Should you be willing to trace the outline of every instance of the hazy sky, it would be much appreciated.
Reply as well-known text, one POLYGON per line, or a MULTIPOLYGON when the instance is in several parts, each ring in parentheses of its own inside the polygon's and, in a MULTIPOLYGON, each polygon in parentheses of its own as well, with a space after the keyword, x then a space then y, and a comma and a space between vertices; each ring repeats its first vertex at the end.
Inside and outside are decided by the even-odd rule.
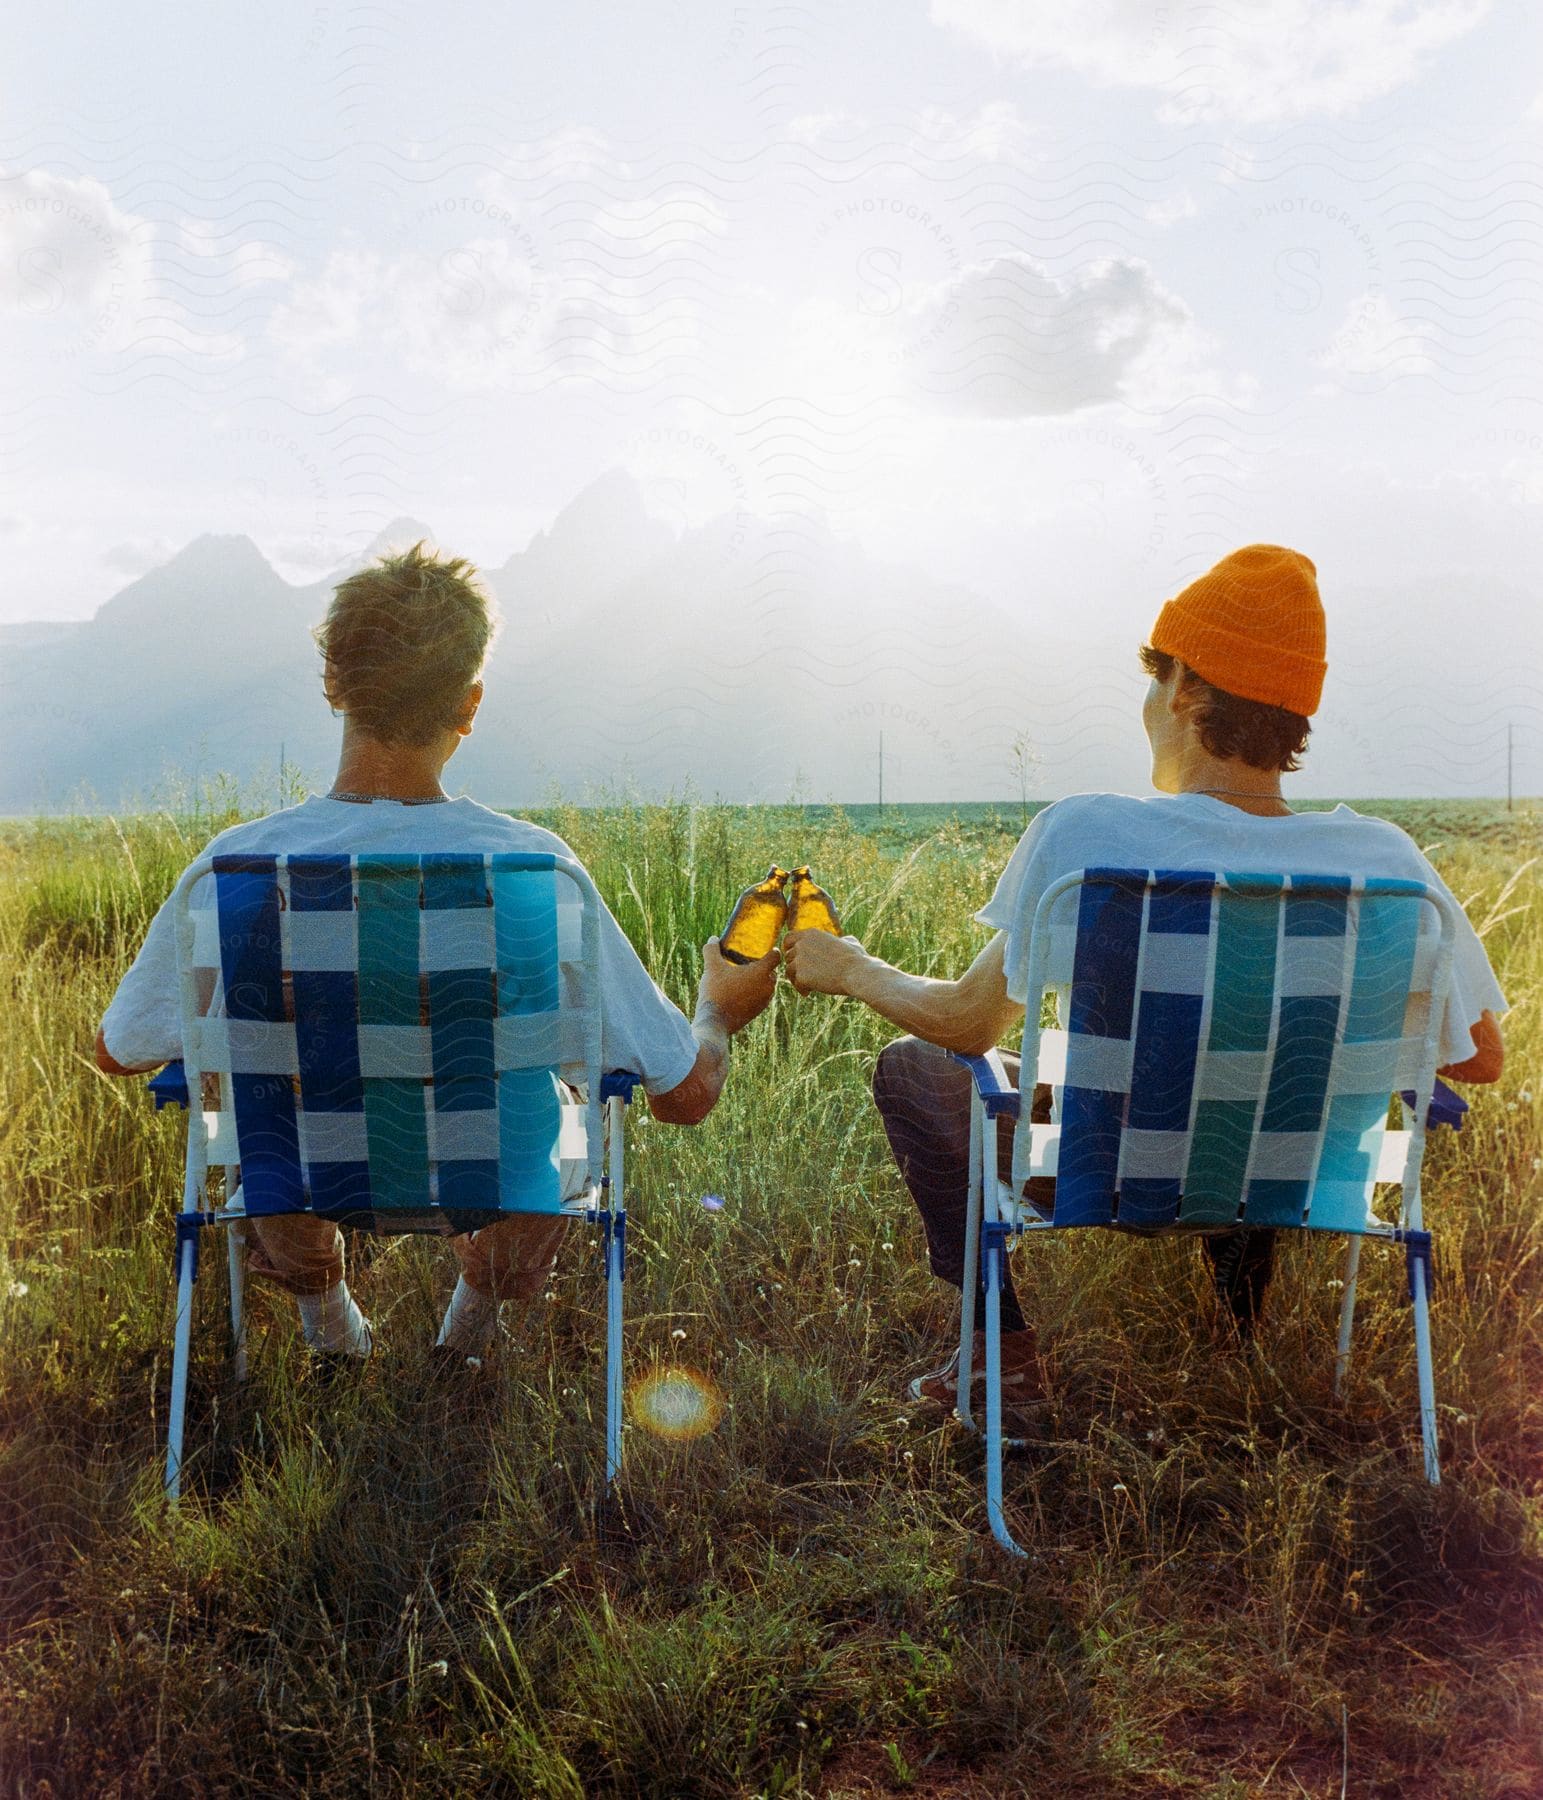
POLYGON ((1503 727, 1517 731, 1520 787, 1543 789, 1543 654, 1535 612, 1543 567, 1543 58, 1535 9, 1488 0, 1232 0, 1231 4, 977 0, 750 6, 712 0, 619 7, 163 4, 136 12, 92 1, 36 17, 9 47, 0 90, 0 619, 78 618, 201 531, 246 532, 292 581, 314 580, 406 512, 476 559, 501 563, 600 470, 622 464, 642 478, 653 509, 681 529, 727 511, 820 515, 878 556, 969 583, 1001 609, 1004 632, 1047 645, 1046 681, 1067 677, 1069 647, 1135 642, 1164 597, 1236 543, 1281 539, 1315 557, 1331 619, 1330 718, 1348 729, 1386 647, 1412 635, 1432 678, 1413 698, 1466 759, 1457 792, 1503 780, 1503 727))

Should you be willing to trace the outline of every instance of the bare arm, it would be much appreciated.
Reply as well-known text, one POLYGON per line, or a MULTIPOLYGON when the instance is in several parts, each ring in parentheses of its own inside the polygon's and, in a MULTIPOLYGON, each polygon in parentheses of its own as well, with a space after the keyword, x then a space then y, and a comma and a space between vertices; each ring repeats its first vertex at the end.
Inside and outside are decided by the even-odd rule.
POLYGON ((788 974, 799 993, 820 992, 851 995, 914 1036, 962 1054, 977 1055, 989 1051, 1022 1015, 1022 1006, 1007 997, 1004 967, 1005 935, 997 932, 959 979, 945 980, 908 974, 867 953, 855 938, 836 938, 816 931, 787 933, 783 943, 788 974))
POLYGON ((1473 1084, 1489 1084, 1499 1080, 1504 1064, 1504 1045, 1500 1027, 1492 1011, 1486 1009, 1469 1031, 1476 1047, 1475 1054, 1463 1061, 1440 1068, 1436 1073, 1444 1079, 1473 1084))
POLYGON ((703 972, 692 1029, 698 1043, 697 1058, 684 1080, 662 1094, 648 1096, 651 1114, 661 1122, 691 1126, 703 1122, 719 1099, 728 1076, 730 1037, 764 1009, 775 987, 780 955, 775 949, 756 962, 739 966, 722 957, 715 937, 704 948, 703 972))
POLYGON ((139 1065, 124 1065, 119 1063, 107 1049, 102 1029, 98 1027, 95 1041, 95 1065, 104 1074, 121 1077, 148 1073, 163 1066, 160 1061, 139 1065))
POLYGON ((654 1117, 664 1123, 694 1125, 706 1118, 720 1097, 728 1075, 730 1034, 726 1022, 715 1007, 700 1000, 691 1026, 698 1042, 698 1052, 692 1068, 684 1080, 663 1094, 647 1096, 650 1110, 654 1117))

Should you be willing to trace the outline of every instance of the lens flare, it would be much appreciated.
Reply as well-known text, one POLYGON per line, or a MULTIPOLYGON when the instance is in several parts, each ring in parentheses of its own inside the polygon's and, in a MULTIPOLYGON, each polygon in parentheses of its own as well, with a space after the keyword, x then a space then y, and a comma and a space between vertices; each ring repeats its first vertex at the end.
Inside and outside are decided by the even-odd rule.
POLYGON ((673 1441, 685 1441, 705 1436, 717 1426, 725 1406, 721 1394, 706 1377, 692 1369, 678 1366, 652 1373, 634 1384, 630 1396, 630 1410, 634 1422, 656 1436, 673 1441))

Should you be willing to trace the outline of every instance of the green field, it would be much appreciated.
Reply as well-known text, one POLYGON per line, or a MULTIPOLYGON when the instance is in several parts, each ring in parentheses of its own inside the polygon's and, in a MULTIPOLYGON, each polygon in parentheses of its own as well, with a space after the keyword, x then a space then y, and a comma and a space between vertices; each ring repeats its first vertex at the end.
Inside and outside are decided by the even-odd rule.
MULTIPOLYGON (((174 1795, 1181 1795, 1530 1797, 1543 1792, 1543 1379, 1540 1230, 1543 895, 1535 804, 1359 802, 1409 827, 1468 906, 1511 1000, 1506 1078, 1429 1151, 1425 1201, 1441 1264, 1433 1324, 1446 1482, 1433 1492, 1419 1476, 1410 1324, 1400 1263, 1370 1254, 1346 1400, 1330 1397, 1339 1257, 1327 1242, 1288 1243, 1256 1356, 1241 1360, 1215 1316, 1194 1245, 1081 1234, 1019 1252, 1017 1275, 1057 1384, 1043 1439, 1008 1463, 1008 1512, 1035 1560, 1008 1562, 986 1535, 978 1445, 902 1401, 908 1376, 933 1363, 954 1324, 867 1094, 874 1054, 893 1032, 861 1008, 788 990, 736 1045, 726 1099, 696 1131, 631 1122, 628 1373, 681 1364, 707 1376, 729 1403, 716 1432, 683 1445, 631 1428, 616 1505, 598 1514, 600 1286, 582 1227, 480 1393, 447 1397, 428 1382, 425 1353, 451 1280, 448 1252, 421 1239, 352 1240, 350 1257, 380 1348, 360 1384, 327 1392, 309 1380, 287 1297, 255 1289, 252 1379, 232 1382, 219 1279, 203 1279, 190 1395, 188 1500, 175 1520, 159 1504, 182 1120, 90 1066, 93 1027, 174 875, 237 808, 228 796, 193 815, 16 823, 0 828, 0 942, 8 1020, 0 1092, 0 1793, 22 1800, 174 1795)), ((808 861, 869 947, 912 970, 958 973, 984 939, 972 923, 1021 827, 1018 805, 935 808, 554 807, 537 815, 571 841, 657 978, 689 1007, 699 944, 769 862, 808 861)))

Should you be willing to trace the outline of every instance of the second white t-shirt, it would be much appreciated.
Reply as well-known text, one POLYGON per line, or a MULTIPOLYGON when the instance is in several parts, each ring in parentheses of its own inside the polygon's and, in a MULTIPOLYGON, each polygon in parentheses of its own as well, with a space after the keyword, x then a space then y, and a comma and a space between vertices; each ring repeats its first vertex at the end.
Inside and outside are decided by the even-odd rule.
MULTIPOLYGON (((1451 900, 1450 890, 1408 835, 1390 822, 1360 814, 1342 803, 1331 811, 1255 816, 1212 796, 1195 793, 1144 798, 1111 792, 1071 796, 1046 807, 1030 822, 977 921, 1006 932, 1005 965, 1009 998, 1025 1002, 1027 940, 1039 899, 1057 878, 1088 867, 1347 875, 1353 878, 1392 877, 1422 881, 1451 900)), ((1443 1020, 1440 1063, 1464 1062, 1476 1052, 1470 1029, 1487 1009, 1500 1016, 1508 1007, 1477 934, 1458 906, 1451 990, 1443 1020)))

